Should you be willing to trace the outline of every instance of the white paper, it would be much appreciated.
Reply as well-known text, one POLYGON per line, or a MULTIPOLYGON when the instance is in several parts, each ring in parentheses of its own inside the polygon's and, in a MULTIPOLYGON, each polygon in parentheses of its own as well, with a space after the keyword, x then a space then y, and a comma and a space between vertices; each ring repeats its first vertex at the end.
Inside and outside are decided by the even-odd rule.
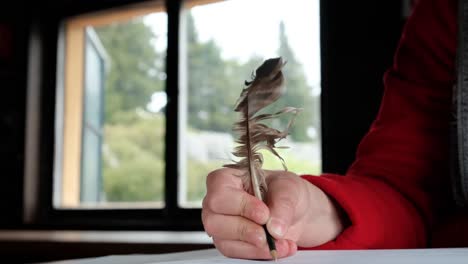
MULTIPOLYGON (((398 263, 419 264, 443 264, 447 263, 460 264, 468 264, 468 248, 463 249, 430 249, 408 250, 375 250, 319 251, 300 251, 294 256, 278 260, 277 264, 393 264, 398 263)), ((184 263, 197 264, 237 264, 260 263, 264 264, 273 262, 233 259, 228 258, 219 256, 209 256, 199 259, 191 259, 157 262, 151 262, 151 264, 180 264, 184 263)))
POLYGON ((111 256, 87 259, 52 262, 55 264, 180 264, 184 263, 193 264, 247 264, 251 263, 274 264, 375 264, 468 264, 468 248, 461 248, 457 249, 428 249, 406 250, 374 250, 312 251, 300 251, 295 255, 291 257, 280 259, 275 263, 274 261, 260 261, 233 259, 227 258, 223 256, 215 249, 178 253, 155 255, 131 255, 111 256))

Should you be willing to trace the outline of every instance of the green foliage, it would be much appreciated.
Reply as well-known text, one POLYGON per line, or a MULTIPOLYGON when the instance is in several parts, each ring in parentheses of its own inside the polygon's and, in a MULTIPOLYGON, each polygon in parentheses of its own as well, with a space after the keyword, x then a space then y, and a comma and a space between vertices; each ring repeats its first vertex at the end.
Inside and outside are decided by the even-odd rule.
MULTIPOLYGON (((307 84, 305 74, 302 65, 297 60, 289 44, 285 30, 284 22, 281 22, 279 28, 279 47, 278 52, 287 62, 287 63, 283 71, 285 77, 287 88, 286 93, 278 102, 276 107, 281 108, 285 106, 292 106, 305 109, 299 115, 294 125, 291 130, 291 139, 298 141, 311 141, 307 134, 307 128, 313 126, 318 127, 319 120, 313 119, 318 115, 314 115, 314 104, 318 103, 312 99, 311 92, 312 88, 307 84)), ((280 119, 281 125, 286 127, 288 120, 286 117, 280 119)))
MULTIPOLYGON (((307 159, 307 157, 300 157, 295 154, 292 150, 288 149, 279 149, 278 152, 285 161, 287 165, 289 171, 299 174, 309 174, 316 175, 320 174, 321 170, 320 164, 316 163, 313 161, 307 159)), ((274 155, 270 153, 265 151, 261 151, 264 156, 264 163, 263 168, 273 170, 283 170, 281 163, 274 155)))
POLYGON ((137 19, 122 23, 117 23, 97 28, 95 29, 110 59, 110 70, 107 76, 106 82, 105 101, 105 123, 121 122, 115 118, 114 114, 121 111, 133 110, 137 107, 145 107, 149 101, 152 93, 163 90, 164 72, 164 56, 157 53, 152 43, 156 37, 148 26, 143 23, 142 19, 137 19))
MULTIPOLYGON (((221 49, 211 40, 205 43, 199 41, 192 15, 188 12, 187 16, 188 52, 188 74, 189 114, 189 125, 198 129, 226 132, 230 132, 232 124, 237 117, 232 109, 243 87, 242 79, 250 80, 250 75, 261 63, 264 59, 257 57, 253 57, 244 64, 234 60, 226 60, 221 57, 221 49)), ((299 116, 294 126, 291 130, 291 138, 296 141, 312 141, 307 134, 308 127, 318 128, 319 121, 316 114, 318 101, 311 96, 311 87, 307 83, 303 67, 297 60, 294 53, 289 44, 283 22, 279 28, 280 35, 278 52, 287 62, 284 72, 288 89, 284 96, 268 110, 278 110, 286 106, 293 106, 305 109, 299 116)), ((280 119, 280 127, 285 127, 289 119, 285 117, 280 119)))
POLYGON ((103 169, 104 185, 104 190, 108 201, 163 201, 164 169, 164 116, 160 115, 149 115, 145 118, 140 117, 134 112, 120 112, 118 116, 126 121, 118 124, 108 124, 105 126, 104 145, 109 150, 104 152, 104 165, 103 169))
POLYGON ((104 168, 104 188, 107 200, 107 201, 114 202, 163 201, 164 187, 163 175, 164 171, 164 162, 160 159, 154 159, 152 156, 141 153, 140 158, 127 161, 115 168, 104 168))
POLYGON ((204 44, 198 40, 198 36, 194 24, 193 17, 189 11, 187 14, 188 56, 188 97, 190 98, 188 106, 188 119, 189 125, 195 128, 203 130, 222 131, 226 132, 231 130, 232 122, 235 118, 235 114, 232 110, 233 105, 240 91, 241 86, 237 84, 233 87, 233 80, 238 80, 227 74, 230 68, 235 68, 235 64, 224 61, 221 57, 221 50, 212 39, 204 44))
POLYGON ((163 116, 152 116, 148 113, 146 119, 136 114, 137 108, 142 112, 154 92, 162 90, 164 86, 164 56, 156 51, 152 43, 156 37, 148 26, 143 23, 142 19, 137 19, 126 22, 108 25, 95 29, 108 55, 110 63, 110 68, 106 77, 105 104, 104 146, 107 150, 103 155, 103 178, 106 200, 119 202, 132 201, 163 201, 164 173, 164 141, 165 125, 163 116))

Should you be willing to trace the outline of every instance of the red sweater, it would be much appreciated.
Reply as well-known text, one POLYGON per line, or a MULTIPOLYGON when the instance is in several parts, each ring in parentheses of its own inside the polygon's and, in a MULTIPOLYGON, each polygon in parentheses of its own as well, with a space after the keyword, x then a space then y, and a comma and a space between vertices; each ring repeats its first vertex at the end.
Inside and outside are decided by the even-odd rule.
POLYGON ((385 73, 384 80, 385 90, 380 110, 368 133, 360 143, 355 161, 345 175, 325 174, 319 177, 307 175, 303 177, 323 190, 337 202, 348 215, 351 224, 334 240, 317 248, 322 249, 392 248, 410 248, 434 246, 468 246, 468 216, 463 222, 462 217, 448 214, 446 208, 453 205, 450 191, 450 175, 448 167, 449 128, 452 88, 455 82, 455 67, 457 28, 456 22, 457 0, 423 0, 418 3, 406 25, 392 67, 385 73))

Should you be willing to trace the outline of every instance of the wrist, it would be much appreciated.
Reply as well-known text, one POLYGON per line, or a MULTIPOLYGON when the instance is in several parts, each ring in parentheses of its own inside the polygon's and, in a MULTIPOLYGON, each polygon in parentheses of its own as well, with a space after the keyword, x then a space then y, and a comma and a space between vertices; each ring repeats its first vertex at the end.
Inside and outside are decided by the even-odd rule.
POLYGON ((307 215, 304 220, 303 233, 298 242, 298 245, 302 247, 312 247, 320 245, 335 239, 344 229, 348 224, 347 216, 345 212, 334 200, 318 187, 305 180, 306 184, 305 185, 307 189, 308 203, 307 215))

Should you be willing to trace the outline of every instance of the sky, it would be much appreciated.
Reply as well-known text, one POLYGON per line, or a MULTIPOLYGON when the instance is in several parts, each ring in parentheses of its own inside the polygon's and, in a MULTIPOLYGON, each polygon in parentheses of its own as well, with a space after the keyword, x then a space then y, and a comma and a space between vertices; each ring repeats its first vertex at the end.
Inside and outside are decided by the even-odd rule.
MULTIPOLYGON (((285 28, 290 44, 296 55, 296 59, 303 64, 308 83, 314 86, 320 85, 320 44, 319 21, 319 0, 229 0, 217 3, 199 6, 192 8, 195 24, 201 41, 214 40, 222 50, 222 57, 227 58, 236 58, 244 61, 254 54, 259 55, 265 59, 277 56, 279 25, 280 21, 285 22, 285 28)), ((161 13, 147 16, 145 21, 159 37, 155 44, 158 49, 166 48, 167 19, 166 15, 161 13)))

